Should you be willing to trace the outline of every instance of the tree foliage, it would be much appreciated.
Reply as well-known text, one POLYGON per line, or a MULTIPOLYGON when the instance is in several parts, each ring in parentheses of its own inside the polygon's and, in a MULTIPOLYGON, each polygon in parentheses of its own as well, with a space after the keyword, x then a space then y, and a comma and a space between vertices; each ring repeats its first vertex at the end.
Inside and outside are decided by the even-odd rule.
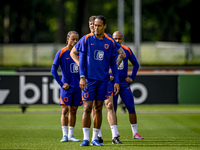
MULTIPOLYGON (((88 24, 88 20, 91 15, 104 15, 107 19, 107 27, 106 32, 110 34, 117 30, 117 0, 74 0, 21 0, 16 2, 9 0, 2 0, 0 7, 0 43, 65 43, 67 32, 71 30, 77 31, 80 35, 80 37, 89 32, 88 24)), ((141 0, 141 11, 142 41, 161 41, 184 42, 198 42, 199 23, 195 17, 198 13, 198 6, 196 0, 141 0)), ((124 0, 125 22, 124 31, 126 42, 130 42, 133 41, 134 28, 133 15, 133 0, 124 0)))

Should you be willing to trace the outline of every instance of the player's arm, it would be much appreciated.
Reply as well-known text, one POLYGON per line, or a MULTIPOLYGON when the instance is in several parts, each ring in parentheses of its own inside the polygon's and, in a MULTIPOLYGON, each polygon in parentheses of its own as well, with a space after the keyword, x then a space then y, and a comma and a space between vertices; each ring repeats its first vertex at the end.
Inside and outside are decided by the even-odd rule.
POLYGON ((139 64, 136 58, 132 52, 131 51, 132 55, 130 55, 129 59, 133 66, 132 72, 132 76, 131 74, 130 79, 132 79, 132 81, 129 81, 127 78, 126 80, 128 83, 133 82, 136 76, 137 72, 139 68, 139 64))
POLYGON ((115 84, 114 85, 114 90, 116 96, 118 94, 120 89, 119 82, 119 77, 118 70, 116 62, 116 57, 112 57, 111 60, 111 66, 110 64, 112 71, 112 73, 114 77, 115 84))
POLYGON ((79 66, 79 59, 77 55, 79 52, 75 49, 77 48, 73 47, 70 53, 71 58, 73 59, 75 63, 79 66))
POLYGON ((112 73, 112 69, 111 68, 109 69, 110 81, 113 81, 114 79, 114 77, 112 73))
POLYGON ((62 51, 58 51, 55 56, 51 69, 51 72, 54 78, 60 86, 61 88, 63 85, 63 83, 60 78, 57 71, 59 67, 61 61, 60 58, 60 52, 62 51))
POLYGON ((80 80, 80 88, 84 91, 86 91, 87 87, 87 83, 85 79, 85 70, 84 72, 85 68, 85 63, 86 57, 86 53, 82 52, 80 52, 79 55, 79 66, 80 80))
POLYGON ((53 64, 51 68, 51 72, 54 78, 60 86, 61 88, 63 85, 63 84, 57 72, 59 66, 58 66, 54 64, 53 64))
POLYGON ((123 49, 120 45, 120 44, 115 41, 113 37, 109 34, 106 34, 111 38, 112 38, 114 42, 116 47, 118 50, 117 49, 118 55, 118 57, 116 61, 118 67, 120 65, 122 61, 125 56, 125 53, 123 49))
MULTIPOLYGON (((134 80, 136 76, 137 72, 139 68, 139 64, 137 60, 134 62, 134 63, 132 71, 132 75, 131 76, 132 80, 134 80)), ((133 63, 132 62, 132 64, 133 64, 133 63)))
POLYGON ((59 66, 58 66, 54 64, 53 63, 51 70, 51 72, 54 78, 60 86, 61 87, 66 90, 69 88, 69 84, 67 83, 65 83, 63 84, 57 72, 59 66))
POLYGON ((125 56, 125 53, 123 49, 122 48, 121 46, 117 51, 118 51, 118 56, 116 61, 117 65, 118 67, 124 58, 125 56))

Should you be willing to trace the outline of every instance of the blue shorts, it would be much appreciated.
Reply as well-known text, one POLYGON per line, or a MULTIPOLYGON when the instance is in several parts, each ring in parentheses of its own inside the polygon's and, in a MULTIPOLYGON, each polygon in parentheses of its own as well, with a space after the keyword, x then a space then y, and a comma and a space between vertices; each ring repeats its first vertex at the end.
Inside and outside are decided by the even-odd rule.
POLYGON ((108 82, 106 81, 102 81, 90 79, 87 79, 87 87, 86 91, 82 91, 82 100, 91 101, 95 100, 102 101, 106 100, 107 98, 106 99, 107 92, 107 88, 108 82))
POLYGON ((131 87, 120 87, 120 91, 119 94, 115 95, 117 96, 113 96, 113 102, 115 113, 117 109, 117 105, 118 95, 120 95, 120 96, 126 107, 129 113, 130 114, 131 114, 135 113, 135 109, 134 100, 133 94, 130 88, 131 87))
POLYGON ((71 89, 65 90, 62 88, 60 90, 60 104, 64 105, 73 106, 81 106, 83 103, 81 97, 81 88, 79 91, 75 91, 71 89))
POLYGON ((107 90, 107 96, 112 96, 113 94, 114 86, 112 82, 110 81, 108 81, 107 90))

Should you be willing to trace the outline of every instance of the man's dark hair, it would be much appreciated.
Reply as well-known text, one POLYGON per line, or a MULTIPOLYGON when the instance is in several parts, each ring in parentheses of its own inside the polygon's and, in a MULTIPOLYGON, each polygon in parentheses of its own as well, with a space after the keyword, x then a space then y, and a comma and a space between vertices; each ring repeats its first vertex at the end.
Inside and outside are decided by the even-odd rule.
POLYGON ((70 31, 67 33, 67 37, 71 37, 69 36, 73 33, 79 35, 76 31, 70 31))
POLYGON ((104 25, 106 24, 106 18, 104 16, 100 15, 98 17, 97 15, 95 19, 99 19, 102 20, 104 25))

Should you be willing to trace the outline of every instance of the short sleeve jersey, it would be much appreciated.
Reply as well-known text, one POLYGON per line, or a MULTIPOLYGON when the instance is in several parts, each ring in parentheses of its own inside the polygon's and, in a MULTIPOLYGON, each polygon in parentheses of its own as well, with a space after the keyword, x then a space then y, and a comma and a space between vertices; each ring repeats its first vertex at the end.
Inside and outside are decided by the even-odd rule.
POLYGON ((62 75, 62 79, 60 80, 64 83, 68 83, 70 87, 71 88, 75 91, 78 91, 80 89, 79 84, 80 77, 79 74, 79 68, 78 66, 73 60, 70 56, 70 51, 66 48, 68 47, 65 47, 63 48, 57 52, 57 53, 53 62, 53 64, 59 66, 59 64, 61 69, 62 75))
POLYGON ((108 71, 109 73, 109 67, 111 59, 111 57, 115 58, 118 54, 117 50, 119 49, 118 45, 116 45, 114 40, 105 33, 104 35, 105 35, 103 39, 100 39, 96 37, 93 33, 91 33, 82 37, 79 41, 75 46, 76 50, 80 52, 78 53, 84 53, 86 54, 86 58, 85 63, 86 61, 85 68, 85 77, 89 79, 93 79, 103 81, 108 81, 109 77, 108 71))
POLYGON ((121 46, 123 49, 125 53, 125 56, 123 60, 119 66, 118 68, 119 76, 119 82, 120 86, 129 86, 129 85, 125 80, 126 77, 127 79, 128 75, 128 60, 130 60, 133 65, 134 65, 137 60, 135 56, 130 48, 124 45, 121 45, 121 46))

